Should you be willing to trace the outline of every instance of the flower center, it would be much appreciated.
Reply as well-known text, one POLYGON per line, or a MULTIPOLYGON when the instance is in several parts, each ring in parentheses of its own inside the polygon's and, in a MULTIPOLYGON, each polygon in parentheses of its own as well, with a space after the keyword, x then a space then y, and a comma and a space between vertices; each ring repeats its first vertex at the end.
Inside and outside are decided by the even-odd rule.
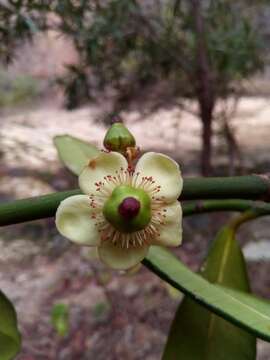
POLYGON ((136 198, 132 197, 126 197, 119 206, 118 209, 119 214, 124 218, 124 219, 129 220, 135 217, 136 217, 139 212, 140 208, 140 203, 136 198))
POLYGON ((130 233, 144 229, 149 223, 151 219, 151 201, 149 196, 144 190, 140 189, 134 188, 128 185, 120 185, 115 188, 109 198, 105 203, 103 209, 103 214, 106 219, 113 227, 121 232, 126 233, 130 233))

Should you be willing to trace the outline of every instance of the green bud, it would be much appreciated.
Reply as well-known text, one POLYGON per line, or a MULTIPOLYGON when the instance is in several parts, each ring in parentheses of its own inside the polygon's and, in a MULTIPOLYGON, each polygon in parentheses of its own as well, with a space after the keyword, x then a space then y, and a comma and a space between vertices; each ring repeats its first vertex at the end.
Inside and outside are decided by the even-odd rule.
POLYGON ((151 203, 150 198, 146 192, 141 189, 137 189, 126 185, 120 185, 114 189, 110 197, 106 202, 103 209, 103 214, 107 221, 114 227, 121 232, 129 233, 144 229, 147 226, 151 219, 151 203))
POLYGON ((108 130, 106 134, 103 142, 104 146, 107 150, 121 152, 125 152, 128 147, 134 147, 136 144, 135 138, 133 136, 130 132, 122 123, 118 122, 119 123, 114 123, 108 130))

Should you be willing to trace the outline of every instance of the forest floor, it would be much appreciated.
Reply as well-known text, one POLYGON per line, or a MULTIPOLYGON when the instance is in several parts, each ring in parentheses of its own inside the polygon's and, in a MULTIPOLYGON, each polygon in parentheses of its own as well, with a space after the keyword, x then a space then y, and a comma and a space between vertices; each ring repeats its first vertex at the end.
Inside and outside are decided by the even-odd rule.
MULTIPOLYGON (((181 296, 145 268, 129 276, 110 271, 95 258, 95 254, 87 249, 74 246, 60 236, 55 229, 53 218, 4 228, 0 232, 0 287, 15 304, 23 340, 23 348, 16 360, 156 360, 160 359, 172 318, 181 296), (58 336, 51 323, 51 312, 54 304, 65 303, 69 310, 69 323, 68 334, 64 337, 58 336)), ((76 186, 76 178, 67 172, 58 161, 52 138, 56 135, 68 133, 94 143, 100 147, 106 128, 102 123, 96 120, 102 112, 100 105, 93 105, 70 112, 48 102, 48 104, 33 108, 21 108, 11 112, 4 112, 1 117, 0 200, 4 201, 44 194, 54 191, 68 189, 76 186)), ((172 156, 181 164, 184 176, 198 174, 200 142, 200 121, 189 114, 181 114, 176 107, 160 109, 151 114, 143 114, 135 108, 124 115, 126 123, 136 137, 138 145, 145 151, 151 150, 164 152, 172 156)), ((243 156, 242 165, 245 173, 270 172, 270 104, 267 98, 243 98, 232 124, 243 156)), ((206 253, 210 241, 229 216, 224 214, 199 215, 184 221, 184 244, 175 252, 191 269, 197 269, 206 253)), ((253 289, 256 293, 269 298, 270 280, 270 258, 252 260, 248 249, 246 253, 249 260, 249 272, 253 289)), ((243 227, 239 235, 239 240, 246 249, 251 244, 270 240, 269 233, 270 219, 264 218, 243 227)), ((226 147, 220 135, 216 135, 214 163, 218 173, 226 174, 226 147)), ((270 360, 270 344, 258 341, 258 360, 270 360)))

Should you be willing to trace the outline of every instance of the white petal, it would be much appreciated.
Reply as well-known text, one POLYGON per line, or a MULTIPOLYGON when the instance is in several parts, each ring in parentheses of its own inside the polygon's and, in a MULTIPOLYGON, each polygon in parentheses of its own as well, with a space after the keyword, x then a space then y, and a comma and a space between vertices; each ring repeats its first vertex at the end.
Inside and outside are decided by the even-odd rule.
POLYGON ((96 183, 100 181, 104 181, 104 177, 109 175, 114 176, 116 175, 116 171, 118 171, 122 168, 127 169, 128 165, 127 161, 124 156, 118 153, 114 152, 107 153, 103 152, 98 156, 90 161, 89 163, 83 170, 79 176, 79 185, 82 191, 86 194, 95 194, 96 190, 96 183))
POLYGON ((75 195, 77 196, 72 196, 62 201, 59 206, 56 213, 56 226, 59 232, 70 240, 81 245, 95 246, 99 245, 100 239, 99 234, 95 225, 95 221, 91 217, 92 209, 90 206, 90 198, 86 195, 75 195))
POLYGON ((146 256, 148 251, 149 246, 135 247, 123 248, 114 244, 109 241, 105 241, 102 245, 98 247, 98 253, 100 258, 105 264, 113 269, 118 270, 126 270, 135 266, 141 262, 146 256))
POLYGON ((160 226, 160 236, 156 238, 153 242, 155 245, 170 246, 179 246, 182 241, 182 209, 180 204, 177 200, 175 202, 165 207, 166 211, 166 218, 164 218, 164 224, 160 226))
POLYGON ((148 177, 152 177, 155 182, 155 185, 160 185, 161 187, 157 197, 164 197, 165 202, 169 203, 175 201, 179 196, 182 190, 183 185, 183 181, 180 170, 179 166, 174 160, 164 154, 149 152, 142 156, 138 162, 134 173, 139 172, 141 177, 147 176, 148 177))

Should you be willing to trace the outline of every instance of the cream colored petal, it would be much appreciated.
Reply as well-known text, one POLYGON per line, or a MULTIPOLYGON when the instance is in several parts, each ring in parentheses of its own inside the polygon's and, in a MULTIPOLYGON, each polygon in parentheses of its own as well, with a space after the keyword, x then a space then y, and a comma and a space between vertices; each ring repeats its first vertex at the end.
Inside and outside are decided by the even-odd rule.
POLYGON ((139 263, 134 266, 130 268, 126 271, 125 272, 126 275, 130 275, 131 276, 135 274, 141 269, 142 265, 142 263, 139 263))
POLYGON ((86 195, 75 195, 77 196, 72 196, 62 201, 59 206, 56 213, 56 226, 59 232, 70 240, 78 244, 83 245, 94 246, 99 245, 100 241, 99 234, 95 225, 94 221, 91 217, 92 209, 90 206, 90 198, 86 195))
POLYGON ((179 196, 182 190, 183 185, 183 181, 180 170, 179 166, 174 160, 167 156, 159 153, 149 152, 141 157, 136 166, 135 173, 139 172, 141 178, 146 176, 148 177, 152 177, 155 182, 155 185, 160 185, 160 191, 156 196, 160 197, 164 197, 165 202, 169 203, 175 201, 179 196))
POLYGON ((164 219, 164 223, 160 227, 160 235, 152 243, 156 245, 169 246, 179 246, 182 241, 182 209, 180 204, 177 200, 175 202, 163 208, 166 210, 166 216, 164 219))
POLYGON ((105 264, 113 269, 118 270, 126 270, 131 268, 138 264, 146 257, 148 250, 149 246, 135 247, 123 248, 114 244, 109 241, 105 241, 102 245, 98 247, 98 253, 100 258, 105 264))
MULTIPOLYGON (((79 185, 81 189, 84 193, 89 195, 91 194, 95 194, 97 186, 94 184, 102 181, 104 182, 104 177, 110 175, 115 176, 117 171, 119 172, 121 168, 127 169, 128 165, 127 161, 124 156, 118 153, 114 152, 107 153, 103 152, 100 155, 90 161, 88 165, 83 170, 79 176, 79 185)), ((107 187, 112 188, 110 185, 107 187)))

